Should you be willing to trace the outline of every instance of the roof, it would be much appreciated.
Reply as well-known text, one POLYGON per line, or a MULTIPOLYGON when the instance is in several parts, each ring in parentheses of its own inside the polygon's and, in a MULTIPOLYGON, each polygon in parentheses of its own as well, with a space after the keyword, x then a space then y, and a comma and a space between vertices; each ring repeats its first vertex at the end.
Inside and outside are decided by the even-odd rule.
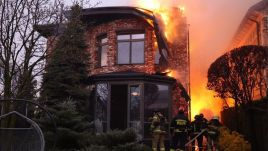
POLYGON ((264 0, 257 3, 248 9, 248 10, 242 21, 239 26, 231 42, 230 47, 231 49, 231 47, 239 42, 243 36, 243 34, 247 32, 249 27, 253 25, 251 24, 255 24, 254 21, 261 13, 264 10, 268 8, 268 1, 266 0, 264 0))
MULTIPOLYGON (((104 22, 107 22, 118 19, 131 18, 135 18, 148 19, 152 19, 153 21, 154 17, 153 12, 152 12, 148 10, 135 7, 128 7, 126 6, 122 7, 103 7, 91 8, 83 9, 82 12, 83 15, 81 19, 89 25, 93 25, 100 24, 104 22)), ((67 18, 68 16, 69 10, 66 14, 67 18)))
POLYGON ((168 83, 172 84, 176 82, 176 81, 174 78, 166 76, 159 75, 153 74, 155 75, 146 74, 148 73, 130 71, 124 71, 122 72, 116 72, 101 74, 94 75, 89 77, 89 81, 92 83, 107 81, 127 81, 131 80, 136 81, 136 80, 140 81, 144 81, 159 82, 168 83))

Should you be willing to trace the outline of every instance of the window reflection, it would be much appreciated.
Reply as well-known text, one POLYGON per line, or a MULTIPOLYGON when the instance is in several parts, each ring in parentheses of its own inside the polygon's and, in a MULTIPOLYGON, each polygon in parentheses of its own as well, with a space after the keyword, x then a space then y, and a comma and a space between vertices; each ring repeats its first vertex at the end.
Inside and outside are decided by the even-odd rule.
POLYGON ((149 119, 153 116, 153 112, 157 110, 159 111, 168 119, 169 100, 169 88, 167 85, 163 85, 150 83, 145 83, 144 88, 144 137, 150 137, 150 133, 149 135, 150 130, 150 126, 151 122, 149 119))
POLYGON ((161 56, 159 52, 159 49, 157 47, 155 54, 155 64, 159 64, 159 61, 161 56))
POLYGON ((130 121, 139 120, 140 120, 140 105, 141 97, 140 92, 141 94, 140 90, 141 92, 139 85, 134 85, 136 86, 131 86, 130 89, 130 96, 131 94, 130 101, 130 121))
POLYGON ((96 129, 100 131, 105 131, 106 131, 107 123, 107 112, 108 94, 108 85, 107 83, 103 83, 101 84, 97 84, 96 89, 96 103, 95 120, 99 120, 97 123, 102 125, 98 125, 96 129), (103 127, 103 130, 102 129, 101 127, 103 127))
POLYGON ((130 116, 130 122, 129 126, 135 130, 139 137, 140 136, 141 138, 142 126, 141 128, 140 115, 140 110, 141 94, 141 89, 139 85, 134 85, 130 86, 130 112, 129 110, 130 116))
POLYGON ((133 64, 144 63, 144 42, 145 34, 143 33, 139 34, 121 34, 117 35, 118 48, 117 59, 117 63, 120 64, 133 64))
POLYGON ((108 50, 108 40, 107 36, 100 36, 102 37, 98 37, 98 48, 99 46, 98 51, 99 49, 98 56, 98 66, 107 66, 108 56, 107 54, 108 50))
POLYGON ((132 63, 143 63, 144 61, 144 41, 140 41, 136 42, 132 42, 132 49, 131 53, 132 63))
POLYGON ((119 43, 118 44, 118 64, 129 64, 130 62, 130 58, 126 56, 129 56, 130 54, 130 46, 129 42, 121 42, 119 43))

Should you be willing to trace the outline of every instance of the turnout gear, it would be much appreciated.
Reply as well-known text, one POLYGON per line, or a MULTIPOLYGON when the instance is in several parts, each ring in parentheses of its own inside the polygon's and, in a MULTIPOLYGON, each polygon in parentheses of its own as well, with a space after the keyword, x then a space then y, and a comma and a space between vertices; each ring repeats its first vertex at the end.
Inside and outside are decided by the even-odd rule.
POLYGON ((158 112, 155 112, 153 117, 152 118, 151 126, 150 127, 152 134, 152 147, 153 151, 157 151, 158 142, 160 146, 160 151, 165 151, 165 147, 164 143, 166 132, 165 126, 166 122, 166 118, 164 117, 162 113, 158 112))
POLYGON ((208 144, 214 144, 212 145, 216 147, 216 148, 217 150, 219 146, 218 143, 219 131, 219 127, 223 126, 222 125, 220 122, 218 117, 214 117, 209 121, 208 128, 208 136, 209 134, 208 144))
POLYGON ((185 145, 187 141, 188 134, 189 122, 188 118, 185 116, 183 111, 179 111, 178 115, 172 119, 170 126, 170 130, 172 137, 171 151, 179 148, 179 149, 183 150, 185 149, 185 145))
MULTIPOLYGON (((191 122, 191 136, 190 134, 191 139, 195 138, 200 132, 206 128, 206 122, 208 121, 204 120, 203 116, 200 115, 202 114, 199 115, 195 115, 195 120, 191 122)), ((203 134, 200 135, 196 138, 198 145, 199 150, 201 150, 202 147, 203 149, 203 134)), ((195 141, 193 141, 192 146, 192 150, 194 151, 195 149, 195 141)))

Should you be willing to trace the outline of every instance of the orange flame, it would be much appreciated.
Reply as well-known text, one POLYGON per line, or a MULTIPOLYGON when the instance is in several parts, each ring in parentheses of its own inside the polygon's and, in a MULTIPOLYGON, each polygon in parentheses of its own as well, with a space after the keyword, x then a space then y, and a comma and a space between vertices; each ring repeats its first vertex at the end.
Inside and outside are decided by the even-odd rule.
MULTIPOLYGON (((215 115, 220 116, 220 112, 222 108, 222 103, 219 99, 217 100, 214 96, 213 92, 206 89, 206 79, 202 78, 202 76, 197 74, 192 74, 191 83, 195 84, 190 86, 192 86, 191 93, 191 101, 192 99, 191 106, 191 118, 192 120, 195 115, 202 113, 204 114, 206 118, 210 119, 211 117, 215 115)), ((174 12, 178 11, 183 15, 185 15, 186 8, 182 5, 173 5, 169 6, 165 5, 166 1, 162 0, 139 0, 138 2, 138 6, 149 10, 153 11, 156 17, 160 20, 161 20, 162 24, 163 33, 169 42, 173 42, 176 39, 178 34, 174 34, 179 30, 175 28, 177 28, 179 24, 177 20, 175 21, 174 22, 175 17, 174 13, 171 9, 178 9, 174 12)), ((177 75, 175 71, 171 70, 170 71, 167 76, 177 77, 180 75, 177 75)), ((191 44, 191 48, 193 48, 192 46, 191 44)), ((194 42, 190 43, 193 44, 194 42)))
MULTIPOLYGON (((176 28, 176 24, 172 18, 173 16, 172 9, 164 4, 166 2, 159 0, 139 0, 138 2, 138 6, 149 10, 153 11, 157 18, 162 21, 164 30, 163 33, 169 42, 174 40, 173 34, 174 36, 174 28, 176 28)), ((174 8, 179 9, 182 14, 184 14, 183 12, 185 11, 185 7, 181 5, 177 6, 171 6, 174 8)))

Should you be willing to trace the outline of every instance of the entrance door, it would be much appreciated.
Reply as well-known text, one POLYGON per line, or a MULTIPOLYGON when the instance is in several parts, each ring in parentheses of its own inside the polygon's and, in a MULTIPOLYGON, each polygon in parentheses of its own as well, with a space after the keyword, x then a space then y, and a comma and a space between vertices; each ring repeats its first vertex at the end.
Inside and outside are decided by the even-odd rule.
POLYGON ((128 85, 126 84, 122 84, 118 85, 111 85, 111 96, 110 115, 110 126, 111 130, 117 129, 121 130, 125 130, 127 127, 127 114, 128 90, 128 85))

